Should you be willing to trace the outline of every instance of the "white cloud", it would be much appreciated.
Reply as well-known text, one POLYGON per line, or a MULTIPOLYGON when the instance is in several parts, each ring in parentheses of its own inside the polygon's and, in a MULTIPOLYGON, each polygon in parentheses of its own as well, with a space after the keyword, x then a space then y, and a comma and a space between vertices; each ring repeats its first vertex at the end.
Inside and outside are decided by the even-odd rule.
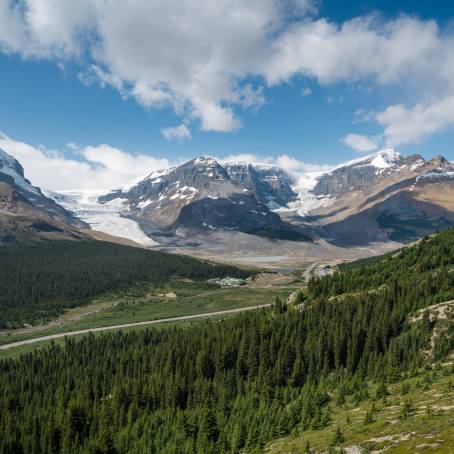
POLYGON ((123 184, 159 168, 166 168, 170 166, 170 162, 164 158, 155 158, 151 156, 141 154, 133 155, 116 148, 105 145, 84 147, 80 148, 71 143, 71 147, 76 153, 80 160, 66 158, 63 153, 40 146, 33 146, 23 142, 12 139, 0 133, 0 148, 15 157, 23 165, 26 177, 35 185, 48 190, 81 189, 106 189, 123 184))
POLYGON ((377 138, 372 138, 367 136, 358 134, 351 133, 346 135, 342 140, 345 144, 357 152, 367 152, 378 149, 379 144, 377 138))
POLYGON ((66 58, 80 54, 84 49, 87 38, 85 34, 95 26, 97 0, 80 0, 72 2, 63 2, 59 0, 37 0, 15 1, 1 0, 0 5, 0 47, 9 52, 19 52, 26 57, 35 57, 42 58, 55 57, 66 58))
POLYGON ((385 127, 384 132, 385 139, 388 146, 395 146, 403 144, 409 144, 418 142, 433 134, 454 126, 454 95, 434 102, 425 104, 418 104, 409 110, 401 104, 389 106, 386 110, 377 114, 377 119, 379 123, 385 127))
POLYGON ((285 83, 299 77, 315 80, 321 84, 346 83, 361 83, 410 87, 419 97, 414 108, 401 107, 398 100, 376 118, 386 129, 385 136, 391 140, 416 141, 446 128, 453 122, 449 114, 433 112, 445 108, 449 98, 454 96, 454 37, 451 31, 440 31, 435 21, 402 16, 391 21, 372 15, 352 19, 339 24, 326 19, 314 17, 316 0, 219 0, 182 0, 178 1, 158 0, 81 0, 75 1, 47 0, 0 0, 0 49, 6 52, 16 52, 27 58, 48 58, 59 62, 74 58, 83 67, 80 78, 86 83, 97 81, 102 85, 112 85, 124 97, 133 97, 146 108, 172 107, 184 122, 198 121, 202 130, 227 132, 241 127, 240 108, 249 109, 260 108, 266 101, 264 87, 285 83), (409 118, 417 124, 417 117, 430 118, 431 125, 424 128, 424 133, 398 132, 407 128, 403 121, 409 118))
POLYGON ((270 84, 277 84, 291 79, 296 74, 315 77, 322 84, 344 81, 357 81, 370 77, 382 84, 400 82, 403 77, 410 75, 421 77, 431 74, 431 65, 443 66, 444 55, 439 55, 445 46, 451 44, 441 39, 436 23, 432 21, 422 21, 413 18, 403 17, 393 21, 384 22, 372 16, 354 18, 339 25, 323 19, 301 22, 282 33, 273 44, 273 53, 263 67, 263 72, 270 84))
POLYGON ((231 108, 222 107, 215 103, 196 102, 196 107, 194 112, 194 116, 202 118, 201 130, 210 131, 228 132, 237 129, 241 126, 241 122, 236 117, 231 108))
POLYGON ((175 140, 179 142, 180 142, 186 139, 191 139, 191 135, 190 131, 185 124, 181 124, 180 126, 174 127, 165 128, 161 129, 161 132, 164 137, 168 140, 175 140))

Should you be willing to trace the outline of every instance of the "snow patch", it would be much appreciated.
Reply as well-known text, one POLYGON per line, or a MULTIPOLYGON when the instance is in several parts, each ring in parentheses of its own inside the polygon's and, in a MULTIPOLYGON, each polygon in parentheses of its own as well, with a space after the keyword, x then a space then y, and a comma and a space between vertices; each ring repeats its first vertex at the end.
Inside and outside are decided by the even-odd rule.
POLYGON ((130 208, 126 205, 128 204, 128 199, 119 197, 114 199, 113 199, 106 203, 104 204, 107 206, 111 209, 117 211, 124 211, 130 208))
POLYGON ((287 207, 283 207, 273 210, 274 212, 279 213, 285 213, 296 212, 299 216, 304 216, 308 215, 312 211, 319 208, 328 206, 334 203, 335 199, 328 196, 317 196, 306 190, 302 190, 298 193, 297 200, 288 203, 287 207))
POLYGON ((202 166, 209 165, 213 165, 217 164, 217 161, 214 159, 210 157, 203 157, 203 156, 195 159, 193 162, 194 165, 204 165, 202 166))
POLYGON ((146 200, 141 202, 137 205, 139 209, 143 209, 145 208, 153 202, 150 200, 146 200))
POLYGON ((159 244, 147 236, 136 222, 121 215, 125 210, 125 199, 120 198, 114 199, 107 203, 103 204, 98 201, 98 197, 105 194, 106 190, 68 190, 52 194, 53 198, 62 206, 73 213, 79 218, 91 226, 91 228, 111 235, 129 239, 145 246, 155 246, 159 244))
POLYGON ((335 170, 340 169, 345 167, 358 166, 373 166, 380 169, 388 168, 398 164, 403 159, 400 153, 397 152, 393 149, 386 149, 378 152, 374 154, 354 159, 338 165, 333 168, 330 173, 331 173, 335 170))
POLYGON ((170 200, 181 199, 188 199, 193 198, 198 191, 195 187, 189 186, 183 186, 177 190, 173 195, 169 197, 170 200))
POLYGON ((39 190, 26 181, 26 179, 16 172, 15 168, 18 163, 17 160, 5 152, 0 148, 0 172, 13 178, 15 184, 28 193, 32 193, 36 195, 41 196, 39 190))
POLYGON ((424 164, 425 164, 425 161, 423 159, 419 159, 421 160, 418 160, 412 164, 411 164, 410 168, 413 172, 415 170, 424 164))
POLYGON ((306 172, 298 176, 296 184, 292 186, 293 191, 297 194, 297 200, 288 203, 287 206, 281 206, 276 203, 269 203, 267 204, 271 211, 284 214, 294 212, 301 216, 306 216, 312 211, 318 208, 330 205, 335 200, 329 196, 316 196, 311 192, 315 186, 319 177, 327 173, 323 171, 314 171, 310 172, 306 172))
POLYGON ((382 169, 388 168, 393 166, 399 163, 402 159, 401 155, 393 149, 389 149, 387 150, 383 150, 377 153, 375 157, 371 162, 371 165, 377 168, 382 169))
POLYGON ((454 178, 454 171, 448 171, 444 169, 439 168, 425 173, 416 177, 416 182, 418 182, 422 179, 431 179, 450 178, 454 178))
POLYGON ((109 190, 109 192, 124 192, 122 193, 128 192, 135 187, 141 183, 145 181, 151 181, 153 184, 161 182, 163 176, 167 175, 176 168, 172 167, 167 169, 160 169, 153 172, 149 174, 144 175, 134 179, 118 187, 114 187, 109 190))

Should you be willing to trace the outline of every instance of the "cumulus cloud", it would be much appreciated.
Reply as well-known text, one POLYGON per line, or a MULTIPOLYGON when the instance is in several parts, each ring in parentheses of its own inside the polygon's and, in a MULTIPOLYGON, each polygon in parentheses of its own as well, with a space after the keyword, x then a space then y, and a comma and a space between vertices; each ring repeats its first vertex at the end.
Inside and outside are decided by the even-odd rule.
POLYGON ((357 152, 367 152, 375 150, 378 148, 379 144, 376 138, 372 138, 367 136, 358 134, 351 133, 346 135, 342 140, 345 144, 357 152))
POLYGON ((240 110, 258 108, 266 102, 266 88, 298 79, 310 79, 322 84, 366 82, 370 84, 402 86, 412 85, 420 96, 413 107, 400 106, 400 99, 376 117, 390 141, 415 141, 448 127, 454 122, 448 114, 434 112, 447 108, 447 99, 454 96, 454 38, 452 32, 440 30, 435 21, 402 16, 389 21, 373 14, 338 23, 316 16, 315 0, 220 0, 179 1, 157 0, 81 0, 70 2, 55 0, 22 0, 11 2, 4 0, 0 3, 0 49, 4 52, 17 53, 26 58, 47 58, 59 62, 74 58, 82 66, 80 78, 85 83, 98 83, 113 86, 124 97, 133 97, 146 108, 170 107, 186 122, 197 121, 202 130, 228 132, 241 127, 240 110), (416 125, 421 117, 428 118, 432 123, 423 132, 399 131, 407 128, 402 122, 409 117, 416 125))
POLYGON ((79 159, 70 159, 61 152, 47 149, 42 146, 34 146, 8 137, 0 133, 0 148, 15 157, 23 165, 26 177, 35 185, 48 190, 81 189, 106 189, 123 184, 157 169, 170 167, 170 162, 164 158, 157 158, 147 155, 138 154, 134 155, 107 145, 81 147, 71 144, 71 148, 79 159))
POLYGON ((178 142, 180 142, 186 139, 190 139, 191 135, 190 131, 185 124, 181 124, 180 126, 174 127, 165 128, 161 129, 161 134, 168 140, 175 140, 178 142))
POLYGON ((445 130, 454 125, 454 96, 450 96, 445 98, 431 103, 423 104, 419 104, 409 109, 401 104, 389 106, 385 111, 377 113, 377 119, 380 124, 384 126, 384 134, 387 146, 416 143, 433 134, 445 130))
POLYGON ((417 77, 422 77, 431 74, 431 65, 444 66, 443 58, 452 44, 443 40, 434 21, 423 21, 413 18, 403 17, 389 22, 385 22, 374 16, 354 18, 339 25, 322 18, 317 20, 305 21, 294 26, 279 36, 273 44, 273 53, 262 69, 270 84, 277 84, 291 79, 296 74, 311 76, 323 84, 344 81, 358 81, 369 77, 382 84, 400 82, 402 78, 411 74, 417 77))

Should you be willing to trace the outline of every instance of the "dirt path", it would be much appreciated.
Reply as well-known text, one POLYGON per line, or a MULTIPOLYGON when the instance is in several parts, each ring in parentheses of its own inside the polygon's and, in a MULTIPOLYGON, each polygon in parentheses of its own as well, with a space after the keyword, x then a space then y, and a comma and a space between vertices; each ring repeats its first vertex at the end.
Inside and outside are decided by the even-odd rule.
POLYGON ((116 325, 81 330, 55 334, 26 340, 14 342, 0 346, 0 350, 4 350, 24 345, 61 338, 67 336, 71 336, 90 333, 91 332, 98 332, 140 326, 157 324, 169 322, 184 321, 193 319, 206 318, 223 315, 233 314, 246 311, 269 307, 272 305, 270 304, 264 304, 262 305, 226 310, 206 313, 184 316, 173 317, 147 321, 116 325))

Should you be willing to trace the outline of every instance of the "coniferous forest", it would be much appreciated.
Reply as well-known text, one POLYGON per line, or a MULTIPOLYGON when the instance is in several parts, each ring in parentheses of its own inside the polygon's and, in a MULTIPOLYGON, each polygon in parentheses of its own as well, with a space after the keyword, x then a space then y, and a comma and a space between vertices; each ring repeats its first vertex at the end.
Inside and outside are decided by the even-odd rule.
POLYGON ((34 323, 58 316, 67 308, 85 304, 92 298, 107 292, 125 289, 138 282, 145 282, 159 285, 175 276, 184 278, 201 279, 230 276, 235 277, 246 277, 252 273, 227 265, 215 265, 184 256, 166 254, 154 251, 98 241, 54 241, 29 245, 17 245, 0 248, 0 329, 17 327, 27 323, 34 323))
MULTIPOLYGON (((368 396, 368 382, 391 383, 408 373, 426 365, 428 360, 420 353, 429 341, 432 327, 430 319, 424 316, 419 323, 409 323, 409 316, 417 310, 454 296, 452 273, 454 262, 454 229, 426 239, 415 246, 370 262, 360 262, 331 277, 311 280, 302 308, 289 307, 278 301, 272 309, 257 311, 224 320, 207 322, 190 328, 174 328, 84 337, 80 341, 68 340, 63 348, 53 345, 15 360, 0 360, 0 451, 7 453, 144 453, 221 453, 260 452, 266 441, 288 434, 297 425, 315 430, 325 427, 330 422, 330 402, 334 393, 351 396, 360 401, 368 396)), ((435 349, 437 361, 442 361, 454 348, 451 340, 441 339, 435 349)))

